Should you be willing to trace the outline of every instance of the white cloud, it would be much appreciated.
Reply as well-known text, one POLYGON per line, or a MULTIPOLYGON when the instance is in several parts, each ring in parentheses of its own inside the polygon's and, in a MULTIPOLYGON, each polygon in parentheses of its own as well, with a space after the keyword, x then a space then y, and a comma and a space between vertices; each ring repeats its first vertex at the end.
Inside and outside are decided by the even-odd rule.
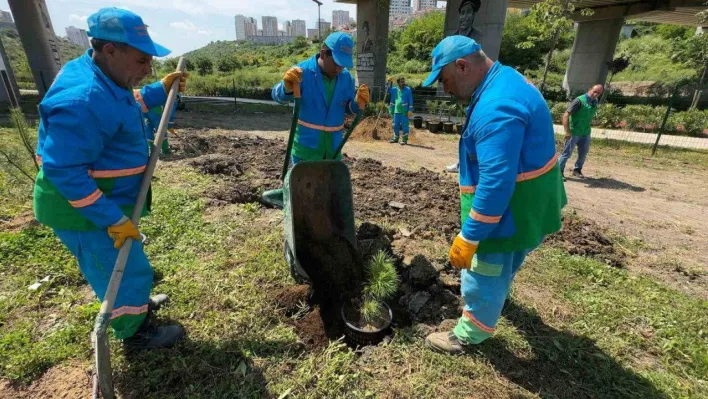
POLYGON ((70 14, 69 18, 71 22, 74 22, 79 24, 86 25, 86 23, 88 16, 82 16, 75 14, 70 14))
POLYGON ((170 27, 174 29, 183 30, 187 32, 195 33, 199 35, 210 35, 211 31, 200 29, 199 27, 189 20, 185 20, 183 21, 174 22, 170 23, 170 27))

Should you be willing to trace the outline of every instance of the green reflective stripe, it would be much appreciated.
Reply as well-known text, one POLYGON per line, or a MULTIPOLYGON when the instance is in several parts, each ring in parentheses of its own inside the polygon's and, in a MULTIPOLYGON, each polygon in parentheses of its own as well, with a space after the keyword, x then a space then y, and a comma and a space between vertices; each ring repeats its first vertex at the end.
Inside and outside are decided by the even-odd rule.
POLYGON ((136 315, 128 314, 113 318, 110 324, 113 330, 114 338, 121 339, 125 339, 134 335, 142 324, 147 315, 147 312, 136 315))
POLYGON ((493 264, 478 260, 478 256, 474 256, 472 263, 471 270, 472 271, 479 274, 490 277, 496 277, 500 276, 502 271, 503 265, 493 264))

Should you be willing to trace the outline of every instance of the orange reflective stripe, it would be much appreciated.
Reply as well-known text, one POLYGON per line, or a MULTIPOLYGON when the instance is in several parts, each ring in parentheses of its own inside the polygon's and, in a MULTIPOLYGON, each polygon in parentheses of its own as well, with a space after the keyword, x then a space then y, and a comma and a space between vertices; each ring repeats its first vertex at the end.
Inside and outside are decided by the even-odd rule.
POLYGON ((42 166, 43 163, 42 158, 40 155, 35 155, 35 159, 38 165, 41 166, 42 166))
POLYGON ((88 172, 90 177, 97 178, 105 178, 122 177, 136 175, 144 172, 146 168, 146 165, 143 166, 132 168, 113 170, 89 170, 88 172))
POLYGON ((135 100, 141 105, 141 111, 145 113, 148 112, 148 109, 141 94, 139 89, 134 89, 133 92, 135 100))
POLYGON ((121 316, 126 315, 138 315, 144 313, 146 313, 148 309, 148 304, 141 306, 137 307, 133 306, 123 306, 113 310, 111 316, 111 320, 121 316))
POLYGON ((463 315, 469 319, 472 323, 483 331, 489 333, 494 333, 495 329, 496 328, 489 327, 485 325, 475 318, 469 311, 465 310, 464 309, 463 314, 463 315))
POLYGON ((82 208, 90 205, 96 202, 103 194, 100 189, 96 189, 93 193, 86 197, 75 201, 68 201, 74 208, 82 208))
POLYGON ((341 131, 344 127, 344 125, 343 125, 336 127, 330 127, 319 125, 313 124, 299 120, 298 119, 298 124, 303 126, 306 127, 322 131, 331 132, 336 132, 341 131))
POLYGON ((555 165, 560 154, 556 153, 548 162, 548 163, 539 169, 528 172, 518 174, 516 182, 526 181, 540 176, 546 173, 552 169, 555 165))
POLYGON ((479 221, 483 223, 487 223, 491 224, 494 223, 498 223, 501 219, 502 216, 489 216, 480 214, 473 210, 471 210, 470 213, 470 217, 475 220, 479 221))
POLYGON ((475 193, 476 189, 476 185, 472 185, 474 186, 460 186, 460 192, 464 194, 471 194, 475 193))

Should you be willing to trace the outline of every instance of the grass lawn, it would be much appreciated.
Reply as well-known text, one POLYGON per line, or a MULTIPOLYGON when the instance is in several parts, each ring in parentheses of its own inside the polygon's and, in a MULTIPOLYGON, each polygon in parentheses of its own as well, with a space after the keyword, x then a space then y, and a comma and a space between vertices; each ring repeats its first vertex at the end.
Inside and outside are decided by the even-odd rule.
MULTIPOLYGON (((154 186, 153 214, 144 219, 141 230, 148 236, 146 250, 155 270, 155 292, 168 294, 173 302, 159 313, 161 318, 184 325, 189 338, 174 349, 139 353, 127 352, 113 339, 114 378, 118 392, 127 398, 365 398, 532 397, 555 398, 708 398, 708 303, 669 289, 649 278, 639 277, 588 258, 570 255, 557 248, 543 247, 534 253, 520 272, 495 337, 464 356, 446 356, 429 351, 423 344, 425 330, 419 325, 395 330, 393 338, 378 346, 355 350, 335 341, 323 350, 307 351, 274 301, 274 293, 293 283, 282 254, 282 213, 252 204, 209 207, 205 192, 222 183, 180 162, 162 162, 154 186)), ((20 396, 25 388, 41 381, 47 370, 68 365, 91 368, 92 352, 88 339, 99 305, 78 270, 77 264, 48 228, 31 224, 0 233, 0 390, 20 396), (33 291, 27 287, 48 276, 49 280, 33 291)), ((0 202, 0 216, 14 218, 28 209, 27 196, 14 196, 0 202)))

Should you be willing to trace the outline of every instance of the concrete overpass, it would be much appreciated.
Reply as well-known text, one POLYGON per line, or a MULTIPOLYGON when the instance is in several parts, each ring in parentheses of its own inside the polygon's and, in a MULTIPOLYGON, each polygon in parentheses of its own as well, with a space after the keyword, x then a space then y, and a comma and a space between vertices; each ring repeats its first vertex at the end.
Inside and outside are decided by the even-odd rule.
MULTIPOLYGON (((581 0, 577 10, 587 8, 593 11, 592 16, 583 16, 578 10, 574 17, 578 24, 576 37, 566 72, 564 85, 570 93, 582 92, 594 84, 604 83, 607 75, 606 62, 613 58, 620 31, 626 19, 680 25, 699 26, 697 14, 708 7, 704 4, 706 0, 581 0)), ((386 68, 389 0, 333 0, 339 3, 357 4, 357 74, 360 82, 375 87, 384 87, 386 68)), ((463 29, 466 34, 481 43, 486 53, 493 59, 498 59, 507 8, 529 8, 541 0, 480 0, 481 6, 475 11, 473 6, 467 6, 461 11, 466 22, 472 20, 472 29, 463 29)), ((460 4, 465 0, 447 0, 444 35, 458 34, 461 22, 460 4)))

